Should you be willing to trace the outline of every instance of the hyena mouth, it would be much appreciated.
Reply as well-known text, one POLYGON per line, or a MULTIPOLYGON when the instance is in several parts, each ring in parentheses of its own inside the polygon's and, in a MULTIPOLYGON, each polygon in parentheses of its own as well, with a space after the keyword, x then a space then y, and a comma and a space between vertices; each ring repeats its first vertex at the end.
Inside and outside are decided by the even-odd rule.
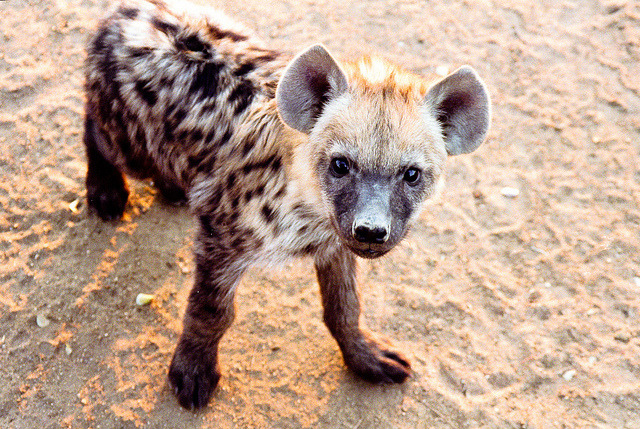
POLYGON ((382 256, 389 252, 392 248, 383 248, 379 246, 371 245, 366 246, 368 247, 357 247, 352 245, 348 245, 349 249, 358 256, 367 259, 374 259, 382 256))

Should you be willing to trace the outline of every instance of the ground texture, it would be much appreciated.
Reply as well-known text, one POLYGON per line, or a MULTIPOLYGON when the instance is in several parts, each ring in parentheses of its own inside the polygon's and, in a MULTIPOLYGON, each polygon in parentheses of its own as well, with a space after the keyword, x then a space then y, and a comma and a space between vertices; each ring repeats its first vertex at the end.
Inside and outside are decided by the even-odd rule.
POLYGON ((320 41, 340 58, 376 52, 417 72, 431 74, 469 63, 486 79, 495 107, 489 140, 473 155, 450 159, 445 192, 427 208, 410 237, 385 259, 361 262, 359 274, 365 324, 393 340, 412 360, 414 375, 401 386, 371 386, 345 371, 337 346, 322 323, 317 286, 310 261, 297 261, 279 270, 256 269, 243 279, 238 296, 238 318, 220 346, 223 378, 210 406, 197 414, 180 409, 167 386, 166 374, 193 275, 190 248, 194 225, 187 210, 163 205, 148 183, 134 183, 124 220, 108 225, 87 214, 83 181, 86 170, 81 140, 84 45, 106 4, 95 0, 10 0, 0 3, 0 426, 8 428, 263 428, 640 428, 640 3, 636 1, 370 1, 318 0, 266 2, 221 0, 215 4, 253 28, 273 47, 294 51, 320 41), (156 296, 150 306, 136 306, 135 297, 140 291, 156 296), (502 195, 505 186, 520 191, 514 198, 502 195))

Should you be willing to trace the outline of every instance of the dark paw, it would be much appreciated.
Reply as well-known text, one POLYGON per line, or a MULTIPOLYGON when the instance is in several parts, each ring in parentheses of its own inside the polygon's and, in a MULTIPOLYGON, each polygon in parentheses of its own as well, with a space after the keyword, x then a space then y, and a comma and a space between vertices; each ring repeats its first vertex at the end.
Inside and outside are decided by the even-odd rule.
POLYGON ((107 221, 116 220, 120 218, 124 212, 129 193, 122 179, 113 187, 107 187, 103 186, 99 187, 87 185, 87 196, 88 204, 99 216, 103 220, 107 221))
POLYGON ((171 363, 168 375, 169 381, 178 400, 181 406, 187 409, 194 410, 199 409, 207 405, 220 378, 220 374, 215 361, 212 364, 209 356, 199 356, 197 353, 181 351, 181 346, 179 345, 171 363))
POLYGON ((402 383, 411 373, 411 367, 409 361, 400 353, 391 349, 386 345, 371 338, 363 337, 360 341, 344 354, 345 361, 346 365, 360 377, 370 382, 379 383, 402 383))

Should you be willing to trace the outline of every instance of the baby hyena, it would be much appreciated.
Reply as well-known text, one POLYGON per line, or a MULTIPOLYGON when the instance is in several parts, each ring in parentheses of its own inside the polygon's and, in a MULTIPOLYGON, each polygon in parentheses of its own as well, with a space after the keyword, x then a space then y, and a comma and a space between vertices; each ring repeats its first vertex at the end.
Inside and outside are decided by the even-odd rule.
POLYGON ((122 171, 139 178, 152 178, 163 196, 172 201, 186 200, 199 219, 195 248, 196 276, 184 318, 184 328, 169 368, 169 379, 182 406, 193 409, 206 405, 219 379, 218 343, 234 317, 234 293, 240 277, 252 263, 282 261, 307 254, 314 258, 324 310, 324 321, 341 349, 346 365, 359 376, 374 382, 402 382, 410 375, 410 364, 400 353, 373 339, 359 324, 360 307, 356 287, 356 256, 373 259, 386 253, 402 240, 425 199, 433 193, 442 175, 446 156, 472 152, 484 141, 490 122, 490 100, 484 85, 472 68, 463 67, 434 84, 376 58, 339 63, 321 45, 312 46, 291 59, 288 55, 266 48, 246 30, 216 11, 180 2, 133 0, 120 5, 103 21, 90 44, 86 66, 87 94, 85 142, 88 160, 87 193, 89 206, 105 221, 121 217, 129 194, 122 171))

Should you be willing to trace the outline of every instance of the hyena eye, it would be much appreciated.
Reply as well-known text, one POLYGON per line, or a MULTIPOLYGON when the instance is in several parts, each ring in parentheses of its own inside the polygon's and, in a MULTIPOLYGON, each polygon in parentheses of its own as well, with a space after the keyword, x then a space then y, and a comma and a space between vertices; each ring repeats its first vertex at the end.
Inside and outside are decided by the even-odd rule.
POLYGON ((347 159, 342 157, 338 157, 332 159, 330 163, 330 169, 333 175, 337 177, 342 177, 349 173, 350 168, 349 163, 347 159))
POLYGON ((403 180, 407 182, 408 184, 413 185, 417 184, 421 176, 421 171, 418 169, 413 167, 409 167, 405 172, 403 178, 403 180))

